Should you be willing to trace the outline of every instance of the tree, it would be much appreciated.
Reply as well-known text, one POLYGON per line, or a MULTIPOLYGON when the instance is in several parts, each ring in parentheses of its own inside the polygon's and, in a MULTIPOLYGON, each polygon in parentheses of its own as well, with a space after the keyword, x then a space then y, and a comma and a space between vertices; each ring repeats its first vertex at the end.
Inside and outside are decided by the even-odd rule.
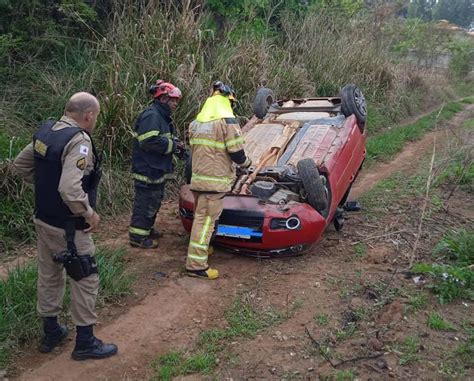
POLYGON ((412 0, 409 5, 408 10, 408 18, 417 18, 421 19, 425 21, 432 21, 432 11, 435 1, 436 0, 412 0))
POLYGON ((474 20, 474 3, 470 0, 438 0, 438 1, 434 8, 433 15, 433 19, 437 20, 444 19, 456 24, 467 28, 474 20))

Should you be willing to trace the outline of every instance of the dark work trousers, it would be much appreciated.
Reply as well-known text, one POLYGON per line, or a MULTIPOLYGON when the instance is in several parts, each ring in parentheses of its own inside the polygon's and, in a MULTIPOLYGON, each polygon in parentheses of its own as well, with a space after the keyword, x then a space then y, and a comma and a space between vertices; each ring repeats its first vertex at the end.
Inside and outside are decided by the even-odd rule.
POLYGON ((135 181, 135 192, 133 209, 129 231, 129 235, 131 239, 140 241, 148 237, 154 224, 158 212, 161 206, 164 194, 165 183, 157 184, 149 184, 139 181, 135 181))

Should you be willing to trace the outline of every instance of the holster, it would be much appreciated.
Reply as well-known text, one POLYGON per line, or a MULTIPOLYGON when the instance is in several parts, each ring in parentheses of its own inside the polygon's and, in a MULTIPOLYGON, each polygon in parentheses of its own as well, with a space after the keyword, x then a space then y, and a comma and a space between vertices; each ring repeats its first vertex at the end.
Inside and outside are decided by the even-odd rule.
POLYGON ((94 257, 90 255, 78 255, 74 241, 76 229, 75 228, 75 222, 73 218, 70 218, 67 222, 65 232, 66 230, 67 252, 55 256, 53 260, 56 262, 63 263, 67 273, 73 280, 78 281, 91 275, 98 272, 96 261, 94 257))

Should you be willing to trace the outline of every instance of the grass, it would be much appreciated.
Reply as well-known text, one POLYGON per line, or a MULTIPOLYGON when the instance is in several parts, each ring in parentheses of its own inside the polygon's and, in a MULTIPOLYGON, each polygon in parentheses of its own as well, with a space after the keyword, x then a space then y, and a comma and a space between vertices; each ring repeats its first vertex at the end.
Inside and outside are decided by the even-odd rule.
POLYGON ((315 315, 313 319, 319 326, 327 326, 329 322, 329 319, 327 315, 322 313, 315 315))
POLYGON ((435 125, 449 120, 457 113, 463 109, 463 104, 460 100, 448 103, 439 110, 418 119, 416 122, 402 126, 399 126, 369 137, 366 144, 367 152, 367 158, 368 162, 381 161, 386 161, 391 159, 396 154, 401 151, 407 142, 420 139, 426 131, 433 129, 435 125))
POLYGON ((353 258, 358 259, 363 259, 367 254, 367 247, 365 243, 361 242, 358 242, 354 247, 354 254, 353 258))
POLYGON ((419 360, 418 352, 419 348, 419 341, 418 337, 414 336, 407 336, 403 342, 398 348, 399 353, 400 351, 399 364, 403 366, 410 364, 419 360))
POLYGON ((335 373, 334 376, 335 381, 351 381, 355 379, 355 375, 353 371, 349 369, 350 370, 340 370, 335 373))
POLYGON ((427 320, 427 324, 429 328, 440 331, 451 331, 455 330, 455 327, 449 322, 443 319, 441 315, 440 314, 436 312, 431 312, 433 313, 430 313, 427 320))
POLYGON ((474 331, 473 324, 468 323, 468 327, 463 327, 467 336, 467 339, 453 350, 448 353, 443 360, 440 367, 440 373, 452 379, 461 379, 465 374, 465 369, 471 369, 474 365, 474 331))
POLYGON ((408 312, 416 312, 420 310, 422 310, 428 306, 429 299, 426 293, 422 291, 418 291, 413 295, 411 295, 409 300, 408 303, 408 312))
MULTIPOLYGON (((21 345, 34 342, 40 335, 41 320, 37 314, 36 309, 37 293, 36 295, 37 268, 35 263, 29 263, 23 266, 12 269, 6 280, 0 280, 0 369, 6 367, 16 351, 21 345)), ((99 268, 99 274, 101 279, 98 300, 99 305, 110 302, 115 302, 129 293, 132 280, 131 276, 126 273, 125 263, 123 259, 124 249, 98 248, 96 255, 99 268)), ((67 310, 68 298, 66 295, 64 303, 64 310, 67 310)))
POLYGON ((336 340, 340 342, 344 341, 354 336, 357 332, 357 328, 356 324, 351 322, 347 324, 344 328, 340 329, 338 329, 335 333, 336 340))
POLYGON ((227 327, 210 329, 202 332, 199 337, 193 354, 182 351, 171 352, 161 356, 152 363, 152 367, 154 371, 153 379, 167 381, 177 376, 195 373, 210 374, 215 368, 217 364, 219 356, 226 356, 225 351, 227 340, 242 337, 253 338, 259 332, 266 328, 283 320, 285 315, 275 311, 271 308, 267 308, 263 309, 256 306, 247 297, 238 297, 233 303, 229 309, 225 311, 224 315, 227 322, 227 327))
POLYGON ((418 273, 431 275, 432 283, 428 286, 438 297, 439 302, 443 304, 451 302, 455 300, 464 298, 474 300, 474 270, 471 268, 474 263, 474 232, 463 230, 458 231, 451 231, 444 235, 436 247, 433 252, 439 263, 418 263, 414 265, 412 271, 418 273))

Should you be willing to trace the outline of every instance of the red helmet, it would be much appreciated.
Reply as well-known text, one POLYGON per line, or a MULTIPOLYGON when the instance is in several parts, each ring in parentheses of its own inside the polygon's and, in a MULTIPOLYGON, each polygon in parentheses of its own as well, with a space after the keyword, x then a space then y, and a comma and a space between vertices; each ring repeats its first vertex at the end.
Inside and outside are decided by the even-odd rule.
POLYGON ((155 85, 151 85, 150 87, 150 91, 154 96, 154 98, 157 98, 163 95, 166 95, 171 98, 176 98, 180 99, 182 96, 182 94, 179 88, 170 83, 166 82, 163 80, 158 80, 155 85))

